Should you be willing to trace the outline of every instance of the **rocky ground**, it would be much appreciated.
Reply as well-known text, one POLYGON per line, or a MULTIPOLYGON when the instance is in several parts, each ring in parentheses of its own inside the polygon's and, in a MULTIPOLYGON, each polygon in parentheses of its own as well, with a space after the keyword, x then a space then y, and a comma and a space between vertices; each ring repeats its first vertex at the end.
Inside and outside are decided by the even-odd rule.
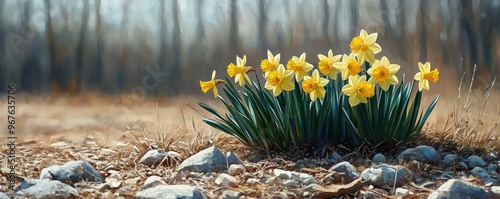
MULTIPOLYGON (((58 127, 57 122, 69 117, 56 117, 74 102, 65 101, 60 104, 25 105, 24 109, 48 109, 42 116, 31 112, 19 114, 33 131, 45 125, 45 130, 27 136, 16 144, 16 156, 20 167, 16 168, 15 189, 10 191, 8 181, 10 169, 6 159, 0 159, 0 199, 7 198, 500 198, 500 155, 498 151, 457 152, 451 148, 424 142, 416 143, 383 154, 364 150, 330 149, 320 152, 323 154, 267 155, 244 147, 233 138, 200 132, 212 132, 206 128, 196 130, 197 123, 190 131, 186 126, 191 126, 191 121, 183 121, 177 117, 172 123, 184 123, 182 128, 151 128, 156 120, 164 120, 163 111, 171 112, 171 109, 157 109, 158 114, 151 114, 147 117, 137 112, 126 111, 134 108, 122 108, 128 104, 121 102, 110 110, 105 106, 97 107, 99 114, 84 107, 78 114, 70 115, 79 125, 58 127), (138 118, 131 121, 122 121, 121 118, 138 118)), ((0 147, 0 154, 6 158, 11 148, 3 143, 0 147)), ((171 115, 183 115, 189 113, 183 112, 171 115)), ((95 107, 92 102, 84 101, 95 107)))

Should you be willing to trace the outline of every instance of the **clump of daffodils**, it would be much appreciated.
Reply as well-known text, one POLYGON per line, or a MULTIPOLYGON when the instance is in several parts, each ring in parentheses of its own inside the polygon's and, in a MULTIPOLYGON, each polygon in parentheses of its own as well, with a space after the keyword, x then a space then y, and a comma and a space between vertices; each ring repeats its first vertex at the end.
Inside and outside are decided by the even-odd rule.
POLYGON ((342 140, 351 140, 353 145, 358 145, 365 141, 375 144, 393 140, 404 141, 420 131, 425 121, 437 102, 438 96, 423 115, 419 113, 422 90, 429 90, 429 81, 435 83, 439 80, 439 69, 431 70, 430 62, 417 64, 420 70, 414 77, 415 82, 406 84, 397 77, 401 66, 390 62, 386 55, 377 60, 376 56, 383 50, 376 42, 378 33, 368 34, 365 30, 361 30, 359 36, 354 37, 350 43, 351 53, 334 55, 331 49, 326 55, 318 54, 315 66, 307 61, 306 53, 292 57, 281 64, 281 55, 267 51, 267 59, 260 60, 261 77, 253 67, 246 66, 246 56, 236 58, 236 64, 230 63, 227 67, 227 74, 241 89, 234 86, 231 79, 222 80, 215 79, 216 71, 212 72, 212 79, 208 81, 200 81, 201 90, 206 93, 213 88, 215 98, 219 97, 226 106, 229 114, 223 115, 208 105, 200 103, 202 107, 215 115, 218 119, 203 119, 209 125, 234 136, 247 145, 255 147, 276 148, 286 150, 297 148, 305 144, 316 146, 335 144, 342 140), (223 90, 228 100, 218 94, 217 85, 222 83, 227 87, 223 90), (418 81, 418 90, 416 95, 411 102, 412 85, 418 81), (251 81, 248 75, 253 71, 257 82, 251 81), (263 88, 260 82, 260 78, 265 80, 263 88))

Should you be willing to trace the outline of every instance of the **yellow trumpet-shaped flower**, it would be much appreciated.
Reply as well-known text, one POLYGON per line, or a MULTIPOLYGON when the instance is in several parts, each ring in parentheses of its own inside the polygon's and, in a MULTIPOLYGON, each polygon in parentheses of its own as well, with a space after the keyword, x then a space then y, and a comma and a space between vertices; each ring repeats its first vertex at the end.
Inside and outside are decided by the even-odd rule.
POLYGON ((378 82, 381 88, 385 91, 387 91, 391 84, 396 84, 399 82, 397 77, 395 75, 399 70, 400 69, 400 65, 394 64, 390 64, 389 60, 384 56, 383 56, 381 60, 377 60, 373 63, 372 67, 367 70, 367 73, 371 76, 370 79, 371 82, 378 82))
POLYGON ((331 79, 336 80, 337 76, 337 74, 341 71, 333 67, 333 64, 339 62, 341 57, 341 55, 339 55, 333 56, 332 50, 329 50, 328 52, 328 56, 326 56, 322 54, 318 54, 319 61, 318 66, 318 67, 321 73, 330 77, 331 79))
POLYGON ((318 98, 324 98, 325 96, 326 91, 324 87, 328 84, 329 80, 324 78, 320 78, 319 73, 317 69, 315 69, 312 74, 311 76, 304 76, 304 80, 302 83, 302 88, 304 92, 309 93, 310 98, 313 102, 314 101, 318 98))
POLYGON ((353 107, 359 104, 360 103, 367 103, 367 98, 373 97, 374 93, 374 87, 371 81, 366 81, 366 76, 364 75, 360 77, 361 76, 357 75, 355 76, 350 76, 347 84, 342 88, 342 92, 348 96, 349 96, 349 100, 348 100, 351 107, 353 107))
POLYGON ((216 86, 217 84, 221 83, 225 83, 225 81, 217 79, 215 79, 216 73, 215 69, 212 73, 212 79, 209 81, 201 81, 200 79, 200 85, 201 89, 205 94, 211 89, 213 89, 214 97, 216 98, 218 94, 218 90, 216 86))
POLYGON ((302 53, 300 57, 293 56, 292 59, 289 60, 287 64, 287 69, 289 70, 293 70, 295 73, 295 77, 297 82, 300 82, 303 78, 303 77, 307 75, 307 74, 313 67, 313 65, 305 61, 306 57, 306 53, 302 53))
POLYGON ((288 91, 290 91, 294 89, 293 76, 294 72, 291 70, 285 70, 284 66, 281 64, 277 67, 276 71, 269 72, 266 83, 265 84, 265 88, 273 91, 273 95, 276 96, 280 95, 283 90, 288 91))
POLYGON ((237 62, 237 64, 230 63, 227 68, 227 74, 231 77, 235 77, 235 83, 239 83, 240 86, 244 86, 245 84, 245 78, 249 83, 251 82, 247 74, 246 74, 248 70, 253 70, 251 67, 245 66, 246 62, 246 55, 244 55, 242 59, 238 56, 236 56, 237 62))
POLYGON ((279 52, 275 57, 268 49, 267 53, 268 57, 269 58, 262 60, 261 64, 261 68, 265 73, 266 78, 270 72, 275 71, 276 71, 280 61, 280 56, 279 52))
POLYGON ((374 55, 380 52, 381 52, 382 49, 379 44, 375 43, 377 39, 378 35, 378 33, 373 33, 368 35, 366 31, 363 28, 360 32, 359 36, 353 38, 350 43, 351 51, 357 55, 360 62, 364 64, 364 61, 368 61, 370 63, 374 63, 375 58, 374 55))
POLYGON ((333 67, 341 71, 342 76, 342 80, 346 80, 351 76, 356 76, 363 70, 361 69, 362 63, 356 59, 356 54, 352 52, 349 56, 344 54, 341 61, 333 64, 333 67))
POLYGON ((424 64, 423 64, 420 62, 418 63, 420 71, 414 77, 415 80, 419 81, 419 91, 421 91, 424 89, 429 90, 429 81, 431 81, 434 83, 436 83, 439 79, 439 71, 436 67, 434 70, 430 71, 431 66, 429 62, 427 62, 424 64))

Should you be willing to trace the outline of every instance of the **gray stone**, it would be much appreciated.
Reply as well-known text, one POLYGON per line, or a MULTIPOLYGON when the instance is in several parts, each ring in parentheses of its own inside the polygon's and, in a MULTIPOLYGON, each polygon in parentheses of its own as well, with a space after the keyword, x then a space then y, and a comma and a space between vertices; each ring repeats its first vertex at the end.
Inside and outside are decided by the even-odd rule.
POLYGON ((9 197, 4 193, 0 192, 0 199, 9 199, 9 197))
POLYGON ((460 159, 458 155, 456 154, 447 154, 443 159, 442 163, 443 167, 449 167, 453 165, 458 165, 458 161, 460 161, 460 159))
POLYGON ((154 187, 159 185, 166 184, 161 178, 162 177, 156 176, 151 176, 149 177, 148 177, 141 188, 141 190, 143 190, 154 187))
POLYGON ((493 161, 499 159, 500 154, 498 152, 494 152, 494 151, 492 152, 488 152, 485 157, 486 160, 489 161, 493 161))
POLYGON ((228 174, 234 176, 238 175, 246 171, 245 167, 243 165, 239 164, 234 164, 230 165, 228 170, 228 174))
POLYGON ((282 179, 289 179, 296 180, 300 182, 305 185, 311 184, 313 183, 317 183, 313 176, 309 175, 309 174, 291 171, 287 171, 279 169, 274 169, 274 175, 282 179))
POLYGON ((15 191, 14 198, 20 197, 21 198, 31 198, 35 199, 50 198, 78 198, 78 191, 74 188, 57 180, 41 179, 28 179, 24 178, 23 182, 17 187, 15 191))
POLYGON ((355 167, 348 162, 344 161, 345 162, 341 162, 333 166, 328 170, 331 172, 336 172, 337 174, 332 175, 336 178, 344 178, 347 182, 348 183, 353 181, 356 179, 358 179, 360 174, 355 167))
POLYGON ((395 195, 401 196, 405 196, 409 194, 411 192, 407 189, 403 188, 398 187, 400 188, 396 188, 395 193, 395 195))
POLYGON ((102 178, 98 171, 91 165, 85 161, 81 160, 79 161, 70 161, 61 166, 59 165, 53 165, 49 167, 42 169, 39 179, 43 179, 58 180, 69 185, 83 181, 88 181, 103 182, 102 178))
POLYGON ((176 171, 186 171, 207 172, 217 172, 226 171, 228 168, 227 158, 225 154, 221 152, 218 148, 212 146, 205 149, 190 157, 185 160, 177 167, 176 171))
POLYGON ((227 161, 228 165, 235 164, 239 164, 244 165, 243 161, 235 154, 232 152, 228 152, 226 153, 227 161))
POLYGON ((494 183, 490 176, 486 170, 487 169, 485 169, 481 167, 475 167, 475 168, 471 170, 471 174, 472 174, 477 178, 478 178, 483 182, 485 186, 492 186, 494 183))
POLYGON ((480 157, 475 155, 472 155, 467 158, 467 161, 469 168, 474 168, 479 166, 480 167, 484 167, 488 164, 480 157))
POLYGON ((244 194, 241 194, 243 193, 237 191, 231 190, 225 190, 222 194, 221 199, 237 199, 244 194))
POLYGON ((387 160, 386 156, 380 153, 378 153, 373 157, 373 161, 375 164, 382 163, 386 163, 387 161, 387 160))
POLYGON ((239 182, 235 177, 231 176, 230 175, 225 173, 221 173, 215 180, 215 183, 220 186, 225 186, 234 187, 232 188, 238 187, 239 182))
POLYGON ((401 153, 398 157, 398 161, 403 159, 406 160, 416 160, 425 163, 432 163, 434 164, 439 162, 439 155, 436 150, 432 147, 430 146, 422 145, 415 148, 411 148, 407 149, 401 153))
POLYGON ((139 161, 139 163, 148 166, 155 166, 161 163, 166 156, 166 154, 164 150, 162 149, 152 149, 154 150, 150 150, 145 154, 143 155, 139 161))
POLYGON ((487 168, 488 172, 492 173, 490 172, 496 172, 497 168, 497 165, 490 163, 487 168))
POLYGON ((396 186, 400 186, 404 184, 408 180, 412 177, 413 173, 404 166, 390 165, 384 164, 380 164, 364 170, 361 174, 361 178, 369 184, 376 186, 380 186, 387 185, 392 187, 396 178, 396 186), (397 177, 395 178, 396 173, 397 177))
POLYGON ((460 180, 454 179, 450 179, 429 195, 428 199, 450 199, 461 198, 480 199, 487 198, 487 194, 486 191, 468 182, 460 180))
POLYGON ((199 188, 186 185, 160 185, 153 188, 143 190, 136 193, 136 199, 155 199, 159 198, 168 199, 207 199, 203 192, 199 188))
POLYGON ((330 162, 335 164, 341 161, 342 156, 336 152, 333 152, 331 156, 330 162))
POLYGON ((284 185, 282 186, 288 187, 292 187, 296 186, 296 184, 295 180, 290 179, 288 180, 287 180, 282 183, 284 185))

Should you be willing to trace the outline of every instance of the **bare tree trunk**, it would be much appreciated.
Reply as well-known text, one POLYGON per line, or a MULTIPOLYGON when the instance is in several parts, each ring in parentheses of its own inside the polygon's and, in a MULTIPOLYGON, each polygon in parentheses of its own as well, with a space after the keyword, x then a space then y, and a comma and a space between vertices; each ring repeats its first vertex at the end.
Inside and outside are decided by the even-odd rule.
POLYGON ((327 46, 330 46, 332 42, 331 41, 329 33, 330 15, 330 6, 328 2, 328 0, 323 0, 323 17, 322 26, 324 38, 325 41, 327 46))
POLYGON ((47 21, 45 25, 46 26, 47 44, 48 42, 49 51, 51 78, 51 89, 54 94, 60 93, 61 89, 61 88, 58 64, 56 58, 56 40, 54 31, 50 12, 51 8, 51 1, 49 0, 45 0, 44 3, 45 3, 46 15, 47 21))
POLYGON ((181 75, 181 69, 180 71, 181 63, 181 41, 180 32, 179 15, 179 11, 178 0, 173 0, 173 21, 174 25, 173 32, 173 39, 172 43, 173 47, 173 62, 171 68, 169 72, 169 77, 168 79, 172 88, 171 92, 168 94, 171 96, 176 96, 179 94, 180 90, 181 80, 182 82, 181 75))
POLYGON ((358 4, 358 0, 351 0, 349 1, 350 5, 351 21, 351 34, 349 35, 355 35, 359 33, 357 33, 358 25, 358 17, 359 15, 357 6, 358 4))
POLYGON ((267 54, 266 52, 268 47, 267 46, 266 32, 267 18, 266 10, 265 6, 266 6, 265 0, 260 0, 259 3, 259 24, 258 22, 259 30, 259 35, 260 50, 261 52, 260 53, 265 56, 267 54))
POLYGON ((230 24, 230 57, 234 57, 235 53, 237 56, 238 52, 238 16, 237 12, 238 8, 237 3, 239 1, 235 0, 232 0, 231 3, 231 10, 230 15, 231 19, 230 24))
POLYGON ((427 29, 426 20, 427 14, 428 0, 421 0, 420 3, 420 26, 421 30, 420 39, 420 62, 424 62, 424 64, 427 60, 427 29))
MULTIPOLYGON (((160 38, 160 43, 158 57, 158 68, 163 69, 167 71, 169 70, 169 66, 166 62, 166 47, 167 43, 166 38, 166 31, 165 10, 165 1, 163 0, 159 0, 160 2, 160 17, 159 15, 160 30, 159 34, 160 38)), ((159 94, 159 89, 155 89, 152 94, 156 96, 160 95, 159 94)), ((169 90, 172 85, 168 85, 167 91, 169 90)))
POLYGON ((101 8, 101 0, 95 0, 96 18, 96 37, 97 41, 96 46, 96 63, 93 74, 93 78, 95 86, 98 88, 102 86, 101 81, 102 81, 103 69, 103 57, 104 49, 103 32, 103 28, 101 14, 100 10, 101 8))
POLYGON ((477 64, 477 50, 475 44, 477 43, 476 39, 477 37, 473 29, 472 24, 474 20, 473 10, 472 5, 472 1, 466 0, 460 0, 460 15, 459 19, 460 33, 460 38, 459 42, 461 42, 461 54, 466 61, 468 57, 469 62, 464 64, 464 68, 461 68, 461 73, 466 72, 466 80, 472 79, 471 78, 474 64, 477 64))
POLYGON ((407 60, 406 46, 406 5, 405 0, 400 0, 399 2, 400 12, 396 14, 400 15, 397 18, 399 19, 400 37, 400 50, 398 50, 400 54, 400 56, 403 60, 407 60))
POLYGON ((123 7, 122 21, 120 27, 120 41, 122 41, 122 48, 120 52, 119 68, 118 68, 116 73, 117 75, 116 79, 117 83, 118 90, 123 91, 125 88, 125 70, 127 69, 128 59, 127 53, 128 51, 128 47, 126 43, 128 39, 127 28, 128 19, 129 5, 128 6, 129 1, 127 0, 123 3, 123 7))
POLYGON ((81 92, 82 88, 83 63, 84 49, 84 47, 86 39, 86 33, 88 21, 89 13, 89 4, 87 0, 82 0, 83 6, 81 24, 80 29, 80 33, 77 47, 76 52, 76 61, 75 66, 76 64, 75 78, 74 83, 76 87, 76 92, 81 92))

